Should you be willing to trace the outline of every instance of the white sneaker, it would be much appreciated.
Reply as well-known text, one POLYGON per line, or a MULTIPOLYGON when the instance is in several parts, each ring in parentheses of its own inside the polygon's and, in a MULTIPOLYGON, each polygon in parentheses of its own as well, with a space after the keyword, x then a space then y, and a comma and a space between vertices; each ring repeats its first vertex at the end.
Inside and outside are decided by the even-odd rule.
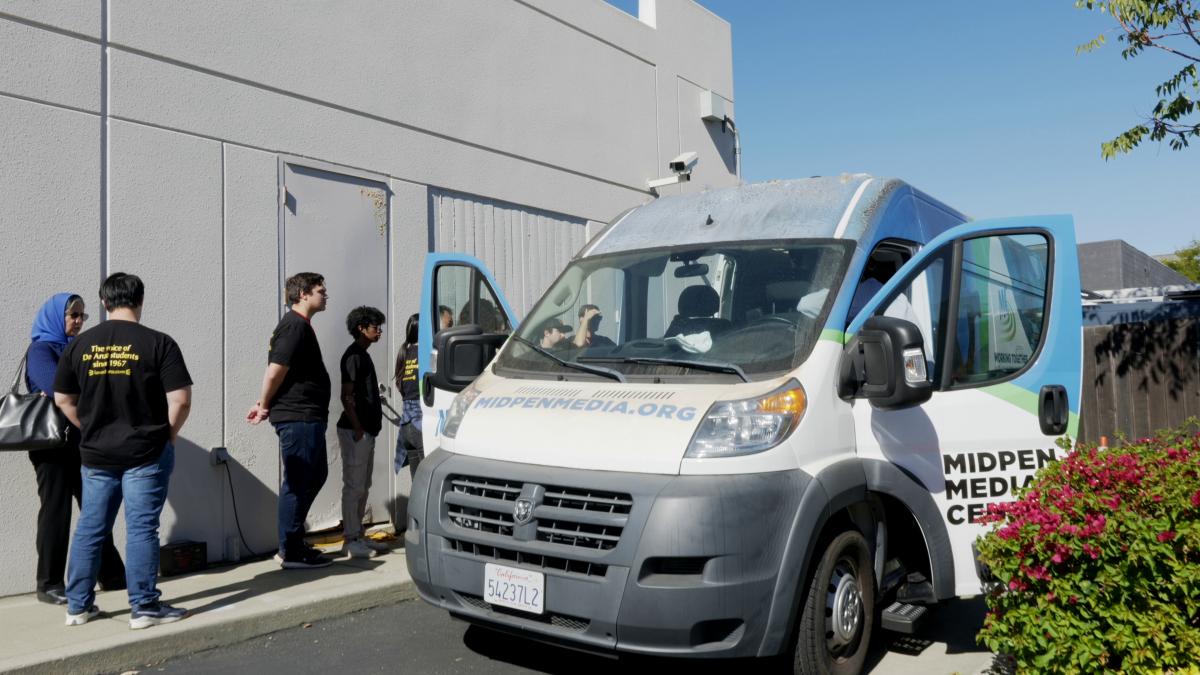
POLYGON ((356 538, 343 542, 342 550, 348 554, 350 558, 371 558, 378 554, 365 544, 361 536, 356 538))
POLYGON ((367 547, 375 551, 387 551, 390 547, 386 542, 376 541, 365 535, 359 538, 367 547))
POLYGON ((86 624, 90 620, 96 617, 100 612, 99 608, 95 605, 92 606, 79 614, 72 614, 68 611, 65 625, 70 626, 86 624))

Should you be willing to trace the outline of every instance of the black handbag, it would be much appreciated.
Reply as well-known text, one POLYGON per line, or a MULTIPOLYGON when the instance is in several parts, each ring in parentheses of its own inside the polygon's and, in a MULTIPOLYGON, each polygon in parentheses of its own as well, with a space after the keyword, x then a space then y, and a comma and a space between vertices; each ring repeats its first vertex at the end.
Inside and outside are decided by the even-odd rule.
POLYGON ((10 390, 0 401, 0 451, 23 451, 59 448, 67 445, 69 431, 72 425, 51 398, 37 393, 18 393, 25 369, 29 350, 22 360, 10 390))

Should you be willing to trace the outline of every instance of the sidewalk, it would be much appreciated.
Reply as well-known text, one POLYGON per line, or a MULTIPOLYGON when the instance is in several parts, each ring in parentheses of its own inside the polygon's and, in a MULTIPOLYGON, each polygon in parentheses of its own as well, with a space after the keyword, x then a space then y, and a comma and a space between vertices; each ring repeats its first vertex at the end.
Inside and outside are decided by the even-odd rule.
POLYGON ((165 602, 190 609, 190 616, 181 622, 134 631, 129 629, 129 609, 125 591, 98 593, 96 603, 103 613, 85 626, 65 627, 65 607, 40 604, 33 594, 0 599, 0 673, 84 675, 99 675, 139 669, 167 658, 234 643, 289 627, 417 597, 406 568, 402 539, 393 543, 393 550, 371 559, 349 559, 335 547, 321 548, 336 561, 330 567, 312 570, 284 570, 272 560, 215 568, 205 572, 158 580, 165 602))

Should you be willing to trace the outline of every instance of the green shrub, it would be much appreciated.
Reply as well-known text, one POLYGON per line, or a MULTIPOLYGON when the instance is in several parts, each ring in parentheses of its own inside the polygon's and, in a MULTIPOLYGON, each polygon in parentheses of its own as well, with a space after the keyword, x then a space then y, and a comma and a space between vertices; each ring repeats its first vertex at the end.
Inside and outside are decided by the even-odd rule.
MULTIPOLYGON (((988 566, 999 583, 988 595, 989 614, 979 640, 995 651, 1014 655, 1021 673, 1192 673, 1200 659, 1200 442, 1191 432, 1195 418, 1179 430, 1117 448, 1078 447, 1061 461, 1045 467, 1014 502, 991 506, 983 521, 995 524, 977 543, 981 562, 988 566)), ((1059 444, 1069 450, 1069 438, 1059 444)))

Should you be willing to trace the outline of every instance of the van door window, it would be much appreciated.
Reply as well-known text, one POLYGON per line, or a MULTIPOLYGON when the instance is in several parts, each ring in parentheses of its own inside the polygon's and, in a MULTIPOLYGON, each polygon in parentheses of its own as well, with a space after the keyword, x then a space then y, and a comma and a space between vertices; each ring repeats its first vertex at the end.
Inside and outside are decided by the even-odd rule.
POLYGON ((979 237, 963 242, 962 275, 955 329, 951 385, 972 386, 1005 378, 1023 369, 1036 352, 1042 339, 1046 305, 1048 244, 1046 236, 1038 234, 979 237))
POLYGON ((476 323, 481 326, 484 333, 512 333, 509 325, 502 306, 496 298, 496 296, 482 275, 477 274, 477 288, 476 323))
POLYGON ((912 256, 919 246, 915 242, 899 239, 887 239, 877 244, 866 263, 856 288, 846 319, 847 328, 858 315, 862 309, 912 256))
POLYGON ((910 321, 920 329, 923 338, 929 378, 935 378, 939 361, 939 349, 943 337, 941 328, 949 297, 946 272, 950 249, 948 245, 944 250, 932 256, 925 266, 896 291, 890 300, 882 304, 876 314, 910 321))
POLYGON ((434 292, 438 320, 434 327, 434 332, 454 326, 480 325, 484 333, 507 333, 511 332, 504 310, 484 276, 469 266, 458 264, 443 264, 436 269, 434 292))
POLYGON ((434 326, 434 332, 450 327, 472 323, 470 297, 473 268, 461 265, 442 265, 436 269, 434 294, 438 319, 434 326))

